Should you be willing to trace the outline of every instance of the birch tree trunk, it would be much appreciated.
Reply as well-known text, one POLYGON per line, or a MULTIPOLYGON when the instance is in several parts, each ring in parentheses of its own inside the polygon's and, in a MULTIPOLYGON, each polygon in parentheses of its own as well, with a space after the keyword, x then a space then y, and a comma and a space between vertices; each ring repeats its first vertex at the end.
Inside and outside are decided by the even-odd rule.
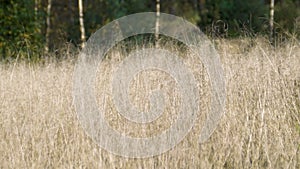
POLYGON ((81 47, 84 48, 85 46, 85 38, 86 40, 85 33, 84 23, 83 12, 83 5, 82 0, 78 0, 79 16, 80 27, 81 37, 81 47))
POLYGON ((156 0, 156 16, 155 31, 155 45, 157 49, 159 46, 158 42, 159 38, 159 27, 160 23, 159 25, 160 10, 160 0, 156 0))
POLYGON ((45 37, 46 41, 45 46, 45 52, 48 53, 49 51, 49 37, 51 29, 51 21, 50 23, 51 14, 52 0, 48 0, 47 9, 46 24, 46 33, 45 37))
POLYGON ((34 3, 35 3, 34 6, 34 15, 35 21, 38 25, 37 27, 36 25, 36 30, 35 32, 39 34, 42 32, 41 20, 40 16, 39 11, 41 7, 40 8, 41 2, 40 0, 35 0, 34 3))
POLYGON ((274 0, 271 0, 270 3, 270 22, 269 20, 270 24, 269 22, 270 30, 270 40, 273 44, 273 37, 274 39, 273 35, 274 36, 273 32, 274 34, 274 0))
POLYGON ((34 5, 35 3, 34 7, 35 21, 39 20, 38 19, 38 15, 39 5, 39 0, 35 0, 34 3, 35 1, 34 5))

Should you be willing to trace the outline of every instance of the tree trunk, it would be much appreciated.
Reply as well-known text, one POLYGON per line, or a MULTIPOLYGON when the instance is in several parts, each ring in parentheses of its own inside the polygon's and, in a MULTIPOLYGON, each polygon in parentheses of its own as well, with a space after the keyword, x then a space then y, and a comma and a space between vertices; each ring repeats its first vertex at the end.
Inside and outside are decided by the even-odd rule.
POLYGON ((85 46, 85 38, 86 40, 85 33, 84 23, 83 12, 83 5, 82 0, 78 0, 79 16, 80 27, 81 37, 81 47, 84 48, 85 46))
POLYGON ((45 52, 48 53, 49 51, 49 39, 51 28, 51 21, 50 23, 51 14, 52 0, 48 0, 47 10, 46 23, 46 33, 45 37, 46 41, 45 46, 45 52))
POLYGON ((35 0, 34 3, 35 1, 34 8, 34 15, 35 21, 37 24, 35 33, 41 34, 42 30, 41 31, 42 26, 41 26, 42 24, 40 16, 41 2, 40 0, 35 0))
POLYGON ((36 22, 38 20, 38 16, 39 4, 39 0, 35 0, 34 2, 35 2, 34 8, 35 20, 36 22))
POLYGON ((274 0, 271 0, 270 3, 270 22, 269 20, 270 24, 269 22, 270 26, 269 24, 270 28, 270 39, 271 43, 273 43, 274 37, 274 0))
POLYGON ((156 16, 155 31, 155 46, 158 47, 159 47, 158 40, 159 42, 159 27, 160 23, 159 25, 160 10, 160 0, 156 0, 156 16))

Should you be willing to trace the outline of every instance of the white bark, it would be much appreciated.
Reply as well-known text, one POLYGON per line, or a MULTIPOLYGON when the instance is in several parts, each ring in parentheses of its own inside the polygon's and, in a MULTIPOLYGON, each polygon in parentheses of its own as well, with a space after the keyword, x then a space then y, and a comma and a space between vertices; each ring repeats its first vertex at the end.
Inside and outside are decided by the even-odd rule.
POLYGON ((35 15, 35 19, 37 22, 38 14, 39 4, 39 0, 35 0, 34 11, 35 15))
POLYGON ((51 14, 52 0, 48 0, 47 10, 46 23, 46 32, 45 39, 46 37, 45 52, 47 53, 49 50, 49 37, 51 29, 51 21, 50 23, 51 14))
POLYGON ((78 0, 79 14, 80 29, 81 35, 81 44, 82 42, 81 47, 84 48, 85 46, 85 39, 86 41, 85 32, 84 24, 83 9, 83 5, 82 0, 78 0))
POLYGON ((40 21, 39 14, 40 4, 40 0, 35 0, 34 3, 35 1, 34 10, 34 14, 35 22, 38 23, 37 31, 35 32, 40 33, 41 33, 41 28, 40 24, 41 26, 40 21))
POLYGON ((159 27, 160 23, 159 25, 160 10, 160 0, 156 0, 156 16, 155 31, 155 43, 156 47, 158 47, 159 33, 159 27))
POLYGON ((269 22, 270 26, 269 24, 270 28, 270 38, 272 41, 274 34, 273 36, 274 28, 274 0, 271 0, 270 3, 270 22, 269 20, 270 24, 269 22))

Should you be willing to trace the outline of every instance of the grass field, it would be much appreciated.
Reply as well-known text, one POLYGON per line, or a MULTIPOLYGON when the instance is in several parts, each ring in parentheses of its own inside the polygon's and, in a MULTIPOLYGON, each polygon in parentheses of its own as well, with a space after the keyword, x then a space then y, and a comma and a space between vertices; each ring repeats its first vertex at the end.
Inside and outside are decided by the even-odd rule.
MULTIPOLYGON (((207 104, 202 104, 209 102, 207 90, 209 87, 206 75, 197 62, 190 62, 187 55, 186 61, 199 83, 201 98, 201 112, 196 125, 183 141, 171 150, 161 155, 143 159, 132 159, 114 155, 101 148, 89 138, 81 127, 76 115, 72 95, 72 80, 74 68, 74 60, 69 59, 58 62, 49 61, 42 65, 24 63, 0 64, 0 168, 159 168, 300 168, 300 42, 287 42, 277 48, 270 46, 267 41, 262 38, 254 39, 221 40, 214 42, 220 55, 226 77, 226 85, 227 95, 225 116, 221 121, 217 129, 206 143, 198 145, 198 137, 205 114, 208 110, 207 104)), ((109 91, 109 79, 112 71, 122 57, 118 52, 113 52, 111 58, 104 60, 97 83, 97 92, 107 98, 105 102, 98 99, 99 107, 105 109, 107 118, 112 126, 134 136, 141 137, 160 132, 168 127, 175 116, 170 109, 171 118, 166 114, 153 124, 141 126, 127 122, 116 114, 109 91)), ((132 88, 133 93, 132 97, 137 107, 141 108, 148 103, 143 94, 145 87, 141 79, 154 76, 152 75, 142 74, 133 81, 132 88)), ((172 91, 172 79, 159 71, 163 81, 152 77, 151 84, 168 82, 166 90, 172 91)), ((171 97, 177 97, 176 93, 170 92, 171 97)))

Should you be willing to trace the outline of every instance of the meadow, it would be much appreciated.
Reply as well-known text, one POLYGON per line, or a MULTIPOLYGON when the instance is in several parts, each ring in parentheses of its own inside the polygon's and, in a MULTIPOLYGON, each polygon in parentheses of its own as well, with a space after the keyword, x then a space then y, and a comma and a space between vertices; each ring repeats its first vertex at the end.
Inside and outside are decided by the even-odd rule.
MULTIPOLYGON (((203 122, 209 109, 209 86, 209 80, 200 62, 189 61, 189 56, 184 56, 187 65, 193 72, 195 77, 199 82, 201 100, 199 118, 192 130, 179 144, 169 151, 160 155, 149 158, 127 158, 115 155, 99 147, 84 131, 77 118, 72 95, 73 72, 77 56, 69 56, 65 59, 59 61, 47 60, 43 64, 16 62, 10 64, 0 63, 0 168, 162 168, 300 168, 300 46, 299 41, 289 40, 274 48, 264 37, 251 38, 242 38, 231 40, 216 40, 214 44, 220 56, 226 79, 226 90, 227 94, 225 114, 215 131, 208 141, 202 144, 198 144, 198 136, 203 122)), ((160 118, 152 124, 141 126, 128 122, 118 115, 111 100, 109 84, 112 71, 124 57, 116 48, 102 63, 97 82, 98 99, 99 107, 105 110, 108 121, 115 129, 137 137, 143 137, 160 132, 168 127, 176 118, 176 108, 169 110, 160 118)), ((148 102, 143 93, 158 83, 165 83, 166 89, 172 97, 179 97, 172 89, 174 82, 169 76, 161 72, 140 74, 131 84, 131 98, 137 107, 147 110, 148 102), (150 78, 150 84, 144 84, 144 79, 150 78), (160 74, 160 78, 155 77, 160 74)), ((180 53, 180 49, 173 48, 173 52, 180 53)))

